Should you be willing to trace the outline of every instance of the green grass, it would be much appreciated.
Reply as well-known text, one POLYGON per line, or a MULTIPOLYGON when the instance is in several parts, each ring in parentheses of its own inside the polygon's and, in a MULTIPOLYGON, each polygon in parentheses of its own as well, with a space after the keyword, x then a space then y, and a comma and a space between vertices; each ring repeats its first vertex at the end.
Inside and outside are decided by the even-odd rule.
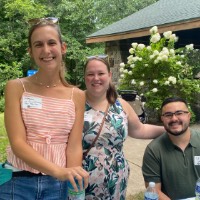
POLYGON ((144 192, 142 191, 137 194, 133 195, 129 195, 126 199, 127 200, 144 200, 144 192))
POLYGON ((4 123, 4 113, 0 113, 0 162, 1 162, 5 161, 6 157, 6 148, 8 144, 8 141, 5 128, 4 123))
POLYGON ((0 113, 0 137, 5 137, 6 136, 6 132, 4 124, 4 113, 0 113))
POLYGON ((5 136, 5 138, 0 138, 0 162, 2 162, 6 160, 6 148, 8 144, 8 140, 5 136))

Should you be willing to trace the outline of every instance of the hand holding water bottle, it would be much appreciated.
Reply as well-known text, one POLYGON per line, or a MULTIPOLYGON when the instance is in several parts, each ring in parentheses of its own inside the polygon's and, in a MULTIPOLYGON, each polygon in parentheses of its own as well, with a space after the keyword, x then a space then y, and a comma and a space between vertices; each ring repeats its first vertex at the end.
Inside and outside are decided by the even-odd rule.
POLYGON ((79 183, 77 179, 74 179, 75 182, 78 189, 78 191, 76 191, 74 187, 72 185, 70 181, 68 181, 68 200, 85 200, 85 190, 83 186, 82 185, 83 183, 84 185, 84 180, 83 182, 80 187, 79 183))
POLYGON ((155 182, 149 182, 149 185, 146 190, 144 196, 144 200, 158 200, 158 194, 155 187, 155 182))

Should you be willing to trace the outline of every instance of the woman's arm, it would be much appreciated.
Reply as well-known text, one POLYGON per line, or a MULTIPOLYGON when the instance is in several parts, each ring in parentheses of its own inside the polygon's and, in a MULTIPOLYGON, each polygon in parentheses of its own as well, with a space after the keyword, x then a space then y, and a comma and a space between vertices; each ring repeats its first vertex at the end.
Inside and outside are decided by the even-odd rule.
MULTIPOLYGON (((69 136, 66 154, 67 158, 67 167, 71 167, 82 166, 82 158, 83 154, 82 147, 82 140, 83 126, 84 120, 85 100, 85 93, 79 89, 77 88, 74 89, 73 100, 75 104, 75 121, 72 129, 69 136)), ((88 174, 83 171, 81 172, 84 174, 80 174, 85 177, 84 183, 88 184, 88 178, 87 180, 88 174)), ((78 174, 76 177, 77 178, 81 178, 78 174)))
POLYGON ((157 137, 163 133, 165 132, 165 130, 163 126, 159 126, 147 124, 142 124, 139 119, 137 115, 133 109, 129 104, 129 103, 122 99, 120 99, 121 105, 122 103, 123 108, 126 113, 128 117, 128 135, 131 137, 139 139, 152 139, 157 137))
POLYGON ((75 121, 72 129, 69 136, 67 148, 67 167, 78 166, 82 166, 82 154, 83 156, 82 147, 82 136, 84 117, 85 99, 85 95, 83 91, 82 91, 77 88, 75 88, 74 91, 73 99, 75 106, 75 121))

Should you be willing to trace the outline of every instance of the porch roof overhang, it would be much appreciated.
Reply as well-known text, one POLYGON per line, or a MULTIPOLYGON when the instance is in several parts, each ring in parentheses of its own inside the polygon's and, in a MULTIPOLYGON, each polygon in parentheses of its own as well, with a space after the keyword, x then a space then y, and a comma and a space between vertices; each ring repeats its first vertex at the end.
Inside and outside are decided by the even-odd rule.
MULTIPOLYGON (((86 38, 86 43, 98 43, 103 42, 114 41, 132 38, 137 38, 146 36, 150 35, 149 29, 153 27, 145 27, 147 28, 142 28, 138 30, 129 31, 125 32, 118 33, 116 34, 100 35, 86 38)), ((162 33, 169 30, 173 32, 178 31, 194 29, 196 29, 200 28, 200 18, 196 19, 193 19, 191 20, 174 23, 159 25, 158 24, 159 33, 162 33)))

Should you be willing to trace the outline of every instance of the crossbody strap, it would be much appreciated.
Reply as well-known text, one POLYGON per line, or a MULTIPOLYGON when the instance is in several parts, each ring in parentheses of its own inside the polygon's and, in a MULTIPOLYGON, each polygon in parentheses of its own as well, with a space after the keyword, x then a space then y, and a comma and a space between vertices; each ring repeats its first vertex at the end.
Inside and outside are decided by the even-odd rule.
POLYGON ((105 119, 107 115, 109 107, 110 104, 108 103, 106 110, 105 114, 104 112, 104 118, 103 116, 102 122, 97 135, 96 136, 94 140, 90 146, 87 150, 87 152, 86 150, 83 154, 84 159, 86 157, 88 153, 94 145, 98 138, 100 134, 103 127, 103 125, 105 121, 105 119))

